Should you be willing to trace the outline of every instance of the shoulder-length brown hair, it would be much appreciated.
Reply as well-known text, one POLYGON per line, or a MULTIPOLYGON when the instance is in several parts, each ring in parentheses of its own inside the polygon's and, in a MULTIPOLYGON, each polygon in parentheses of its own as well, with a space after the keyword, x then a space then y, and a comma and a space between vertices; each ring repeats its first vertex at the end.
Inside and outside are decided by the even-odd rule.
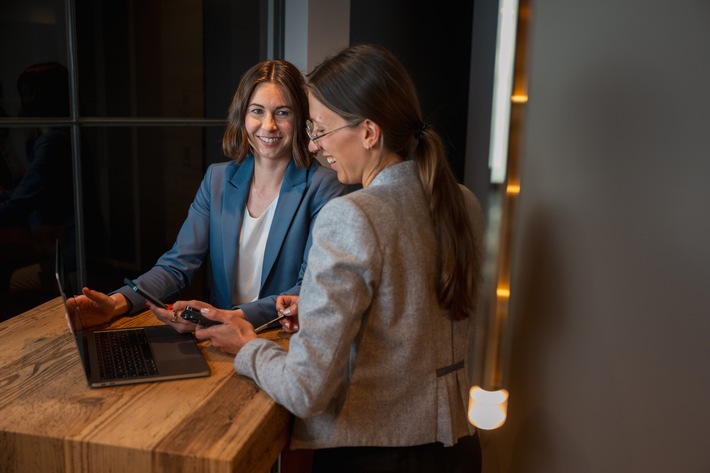
POLYGON ((297 165, 301 167, 307 167, 311 162, 313 158, 308 150, 308 140, 305 130, 305 121, 308 115, 308 103, 304 85, 304 78, 300 71, 290 62, 276 59, 262 62, 257 64, 248 70, 242 77, 232 101, 229 109, 226 129, 222 142, 223 153, 240 163, 244 161, 246 155, 252 151, 249 143, 245 126, 245 119, 251 98, 257 86, 263 83, 273 83, 281 87, 286 96, 294 116, 294 136, 292 142, 292 154, 297 165))

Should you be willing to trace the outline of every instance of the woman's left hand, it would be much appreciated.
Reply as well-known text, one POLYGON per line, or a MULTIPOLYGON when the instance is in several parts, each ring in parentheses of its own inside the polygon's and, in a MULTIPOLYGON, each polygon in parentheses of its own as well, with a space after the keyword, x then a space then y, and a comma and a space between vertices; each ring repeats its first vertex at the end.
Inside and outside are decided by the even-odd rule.
POLYGON ((163 309, 148 302, 147 304, 149 308, 159 320, 171 326, 177 331, 183 333, 187 333, 194 332, 199 326, 194 323, 184 319, 181 315, 185 308, 189 306, 194 308, 198 307, 212 307, 210 305, 200 301, 177 301, 168 308, 170 309, 163 309))
POLYGON ((199 340, 210 340, 212 345, 224 352, 236 355, 243 346, 252 339, 257 338, 253 325, 247 321, 245 315, 242 310, 222 310, 211 307, 200 307, 203 315, 208 318, 222 323, 208 327, 199 326, 200 328, 195 333, 195 337, 199 340))

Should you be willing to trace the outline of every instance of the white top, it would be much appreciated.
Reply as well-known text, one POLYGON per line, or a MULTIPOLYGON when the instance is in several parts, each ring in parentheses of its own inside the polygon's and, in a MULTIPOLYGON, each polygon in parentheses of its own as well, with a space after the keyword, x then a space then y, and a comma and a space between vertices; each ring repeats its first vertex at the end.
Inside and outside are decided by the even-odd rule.
POLYGON ((257 218, 252 217, 246 207, 240 234, 239 245, 239 252, 237 272, 237 300, 237 304, 255 301, 259 296, 265 248, 278 200, 278 194, 263 214, 257 218))

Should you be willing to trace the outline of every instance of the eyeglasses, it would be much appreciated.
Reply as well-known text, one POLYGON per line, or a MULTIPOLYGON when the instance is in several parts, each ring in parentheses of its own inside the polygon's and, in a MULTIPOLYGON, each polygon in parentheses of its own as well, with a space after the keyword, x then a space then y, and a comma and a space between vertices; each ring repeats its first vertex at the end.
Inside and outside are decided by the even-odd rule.
POLYGON ((321 151, 323 150, 317 141, 325 136, 335 132, 344 128, 351 127, 358 125, 360 122, 348 124, 318 135, 315 134, 315 125, 309 118, 306 122, 306 133, 310 140, 315 144, 317 148, 321 151))

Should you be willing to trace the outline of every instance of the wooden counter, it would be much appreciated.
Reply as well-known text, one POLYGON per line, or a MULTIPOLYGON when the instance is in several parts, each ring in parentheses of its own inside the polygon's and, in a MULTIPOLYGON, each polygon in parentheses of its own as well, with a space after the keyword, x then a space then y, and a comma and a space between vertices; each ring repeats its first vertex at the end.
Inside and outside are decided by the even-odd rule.
MULTIPOLYGON (((204 342, 200 344, 212 370, 211 377, 92 389, 88 387, 74 342, 66 323, 61 299, 57 298, 21 315, 0 324, 0 472, 104 472, 267 472, 286 444, 290 414, 274 402, 249 379, 236 374, 233 369, 233 358, 204 342)), ((148 312, 137 317, 120 319, 113 326, 149 325, 161 323, 148 312)), ((287 347, 288 335, 278 329, 260 334, 287 347)))

